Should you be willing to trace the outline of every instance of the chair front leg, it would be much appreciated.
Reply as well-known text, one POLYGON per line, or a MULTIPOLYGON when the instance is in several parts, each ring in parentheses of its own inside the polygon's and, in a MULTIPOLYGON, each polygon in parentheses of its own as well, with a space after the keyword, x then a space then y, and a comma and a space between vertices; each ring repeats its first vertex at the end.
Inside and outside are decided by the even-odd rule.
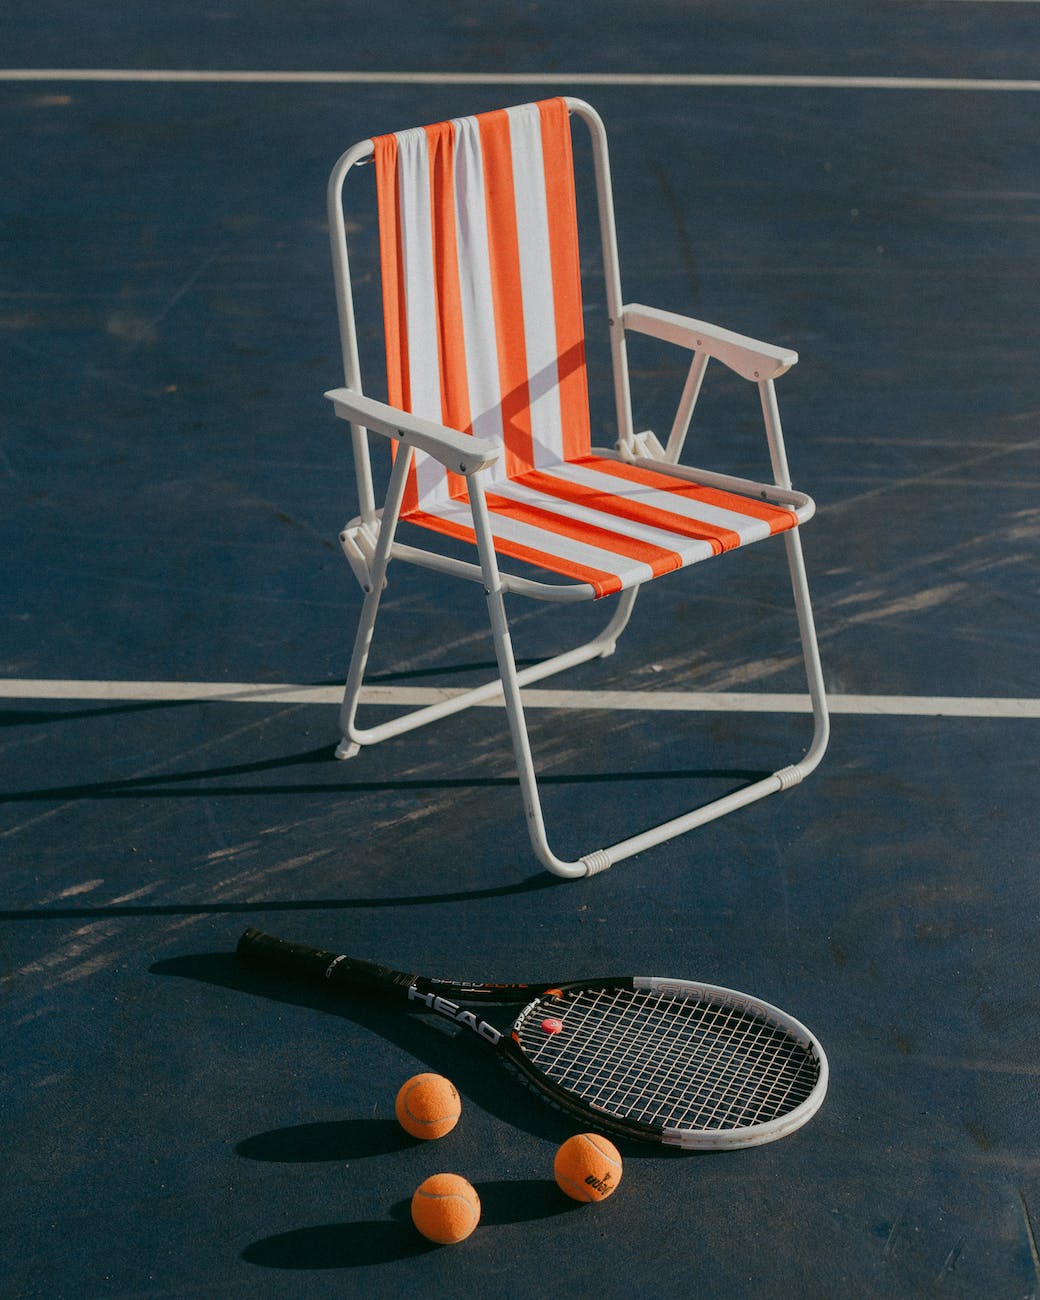
POLYGON ((356 729, 355 722, 361 688, 370 650, 372 638, 404 497, 407 478, 414 454, 412 447, 400 446, 394 460, 370 569, 370 578, 360 616, 340 712, 341 741, 336 750, 336 758, 343 759, 355 757, 365 740, 365 733, 356 729))
MULTIPOLYGON (((548 844, 520 690, 520 684, 505 611, 503 586, 494 548, 490 519, 484 494, 482 471, 470 477, 470 501, 503 697, 508 719, 515 761, 517 766, 529 836, 536 857, 554 874, 566 877, 577 877, 589 874, 587 862, 564 862, 554 854, 548 844)), ((625 620, 631 607, 631 600, 622 603, 625 620)))

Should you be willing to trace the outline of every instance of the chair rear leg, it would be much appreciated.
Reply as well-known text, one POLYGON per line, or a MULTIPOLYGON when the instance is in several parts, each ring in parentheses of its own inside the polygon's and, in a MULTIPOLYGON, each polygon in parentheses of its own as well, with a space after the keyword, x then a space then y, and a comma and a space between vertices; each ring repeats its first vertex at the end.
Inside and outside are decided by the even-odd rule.
MULTIPOLYGON (((340 718, 343 738, 336 751, 337 758, 346 759, 355 756, 361 747, 397 736, 500 696, 504 690, 501 675, 481 685, 429 705, 415 709, 370 729, 357 728, 356 717, 378 606, 378 596, 370 592, 363 606, 349 674, 340 711, 340 718)), ((615 611, 606 627, 596 636, 576 647, 516 671, 517 686, 522 688, 598 657, 607 657, 614 652, 617 640, 629 619, 637 591, 633 590, 621 594, 615 611)), ((496 646, 496 662, 501 662, 496 646)), ((511 646, 507 655, 512 659, 511 646)))

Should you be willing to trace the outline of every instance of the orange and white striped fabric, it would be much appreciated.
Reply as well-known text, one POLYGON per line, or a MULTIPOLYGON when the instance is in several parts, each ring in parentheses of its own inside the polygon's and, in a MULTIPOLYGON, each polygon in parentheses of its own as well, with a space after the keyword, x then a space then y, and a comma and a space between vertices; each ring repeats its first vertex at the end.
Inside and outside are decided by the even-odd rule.
MULTIPOLYGON (((592 455, 569 115, 563 99, 553 99, 375 138, 375 153, 389 402, 401 409, 498 443, 504 451, 489 473, 488 500, 496 551, 591 585, 599 597, 795 525, 791 511, 722 491, 685 484, 665 474, 592 455)), ((447 535, 475 540, 464 480, 417 451, 401 517, 447 535)))

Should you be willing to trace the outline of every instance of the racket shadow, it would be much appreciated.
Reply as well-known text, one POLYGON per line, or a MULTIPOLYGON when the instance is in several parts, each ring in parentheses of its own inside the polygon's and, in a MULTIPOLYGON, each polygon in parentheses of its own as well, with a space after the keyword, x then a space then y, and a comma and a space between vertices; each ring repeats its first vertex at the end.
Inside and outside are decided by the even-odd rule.
MULTIPOLYGON (((575 1120, 535 1094, 476 1041, 460 1031, 447 1030, 443 1022, 404 1012, 377 999, 345 998, 341 992, 241 962, 233 953, 215 952, 160 960, 150 967, 151 973, 190 979, 286 1005, 322 1011, 356 1025, 423 1062, 426 1069, 452 1079, 463 1096, 512 1129, 558 1144, 576 1131, 575 1120)), ((241 1156, 257 1160, 313 1162, 339 1158, 328 1151, 339 1149, 345 1158, 370 1156, 413 1145, 415 1140, 395 1129, 396 1121, 349 1120, 298 1126, 243 1138, 236 1149, 241 1156)), ((683 1151, 676 1147, 614 1138, 625 1159, 682 1160, 710 1158, 720 1153, 706 1150, 683 1151)), ((520 1006, 494 1009, 499 1028, 507 1028, 520 1006)))
MULTIPOLYGON (((574 1132, 574 1123, 519 1082, 474 1039, 471 1043, 461 1031, 446 1030, 442 1023, 375 1001, 346 998, 339 992, 243 964, 233 953, 216 952, 160 960, 149 968, 153 974, 186 978, 281 1004, 319 1010, 361 1027, 423 1062, 426 1069, 452 1079, 462 1094, 499 1120, 536 1137, 559 1142, 574 1132)), ((301 1159, 283 1154, 297 1144, 317 1162, 322 1137, 346 1147, 356 1146, 358 1156, 382 1153, 381 1142, 397 1142, 397 1136, 358 1121, 336 1132, 336 1123, 298 1126, 305 1131, 279 1130, 242 1139, 238 1153, 253 1159, 301 1159)), ((668 1155, 662 1148, 634 1144, 636 1155, 668 1155)), ((500 1017, 504 1026, 512 1020, 508 1007, 500 1017)), ((416 1141, 400 1134, 405 1146, 416 1141)))

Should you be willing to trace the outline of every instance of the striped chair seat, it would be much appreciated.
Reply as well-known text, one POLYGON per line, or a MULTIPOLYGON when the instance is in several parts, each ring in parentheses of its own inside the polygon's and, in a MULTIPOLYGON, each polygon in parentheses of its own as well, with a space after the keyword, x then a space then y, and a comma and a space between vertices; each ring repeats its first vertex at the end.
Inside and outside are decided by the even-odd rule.
MULTIPOLYGON (((597 598, 636 586, 658 576, 790 528, 797 522, 793 512, 765 502, 708 487, 683 483, 656 471, 592 455, 545 470, 533 470, 497 484, 487 496, 495 547, 499 553, 590 585, 597 598)), ((406 516, 410 521, 446 535, 472 542, 476 541, 468 501, 454 497, 427 510, 416 509, 406 516)))

